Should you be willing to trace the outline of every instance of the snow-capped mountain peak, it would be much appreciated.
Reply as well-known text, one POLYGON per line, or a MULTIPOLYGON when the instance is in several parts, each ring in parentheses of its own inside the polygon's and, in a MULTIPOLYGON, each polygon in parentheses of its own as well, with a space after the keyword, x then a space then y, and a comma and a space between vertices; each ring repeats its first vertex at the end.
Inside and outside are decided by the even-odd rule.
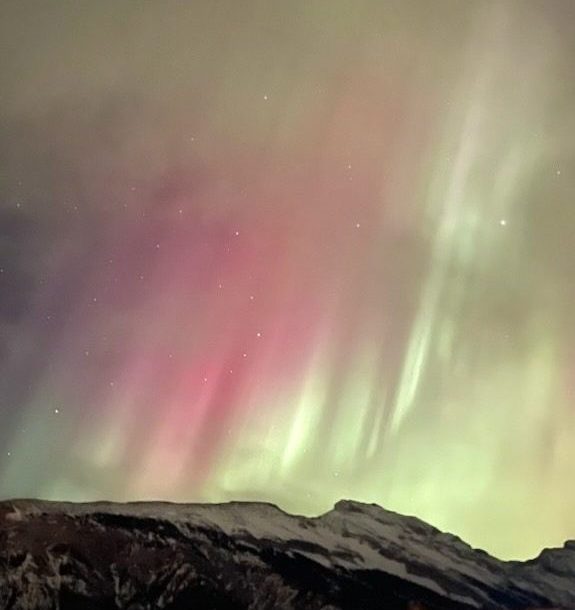
POLYGON ((19 610, 112 608, 184 610, 188 608, 315 609, 385 609, 431 608, 446 610, 480 608, 575 608, 575 541, 567 542, 563 548, 544 550, 537 559, 525 562, 503 562, 418 519, 389 511, 376 505, 342 500, 325 514, 314 518, 288 515, 273 504, 237 502, 225 504, 174 504, 165 502, 72 504, 31 500, 0 502, 0 610, 19 610))

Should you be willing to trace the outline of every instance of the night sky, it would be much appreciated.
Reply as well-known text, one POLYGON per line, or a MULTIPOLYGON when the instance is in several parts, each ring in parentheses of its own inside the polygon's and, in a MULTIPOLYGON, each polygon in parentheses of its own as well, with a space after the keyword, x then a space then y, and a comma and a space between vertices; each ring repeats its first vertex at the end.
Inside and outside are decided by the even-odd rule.
POLYGON ((0 7, 0 496, 80 500, 164 499, 178 501, 263 500, 302 514, 319 514, 341 497, 371 502, 424 519, 502 557, 527 557, 575 535, 575 3, 570 0, 292 0, 97 0, 2 0, 0 7))

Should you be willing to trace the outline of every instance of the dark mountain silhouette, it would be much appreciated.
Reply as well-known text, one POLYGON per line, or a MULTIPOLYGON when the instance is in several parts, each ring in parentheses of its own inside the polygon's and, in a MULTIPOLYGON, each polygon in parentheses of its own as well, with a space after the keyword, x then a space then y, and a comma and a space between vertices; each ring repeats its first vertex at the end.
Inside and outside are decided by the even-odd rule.
POLYGON ((563 548, 543 551, 537 559, 524 562, 503 562, 472 548, 454 535, 446 534, 416 518, 396 514, 377 506, 342 500, 329 512, 315 519, 289 515, 271 504, 251 503, 207 504, 135 503, 123 504, 105 503, 79 504, 26 500, 0 502, 0 610, 8 610, 217 609, 228 610, 444 610, 556 608, 575 609, 575 542, 567 542, 563 548))

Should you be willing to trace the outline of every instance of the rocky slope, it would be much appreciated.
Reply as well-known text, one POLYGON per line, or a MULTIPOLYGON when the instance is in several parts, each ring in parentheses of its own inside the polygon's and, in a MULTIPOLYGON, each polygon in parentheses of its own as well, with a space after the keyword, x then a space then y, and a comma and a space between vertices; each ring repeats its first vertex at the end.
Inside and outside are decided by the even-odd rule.
POLYGON ((545 550, 538 558, 527 562, 502 562, 413 517, 402 516, 376 506, 341 500, 330 512, 314 519, 288 515, 273 505, 249 503, 213 505, 154 503, 113 504, 109 503, 78 504, 25 500, 0 502, 0 610, 78 609, 164 609, 168 610, 215 609, 432 610, 559 608, 575 610, 575 542, 569 542, 561 549, 545 550))

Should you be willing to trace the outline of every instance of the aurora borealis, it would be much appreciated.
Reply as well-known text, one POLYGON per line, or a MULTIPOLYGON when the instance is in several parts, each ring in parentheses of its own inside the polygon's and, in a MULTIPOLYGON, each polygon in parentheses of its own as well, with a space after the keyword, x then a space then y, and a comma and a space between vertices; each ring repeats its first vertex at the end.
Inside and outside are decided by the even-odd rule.
POLYGON ((419 517, 501 557, 525 558, 575 535, 575 105, 575 3, 570 1, 226 0, 99 2, 24 1, 0 5, 0 496, 80 500, 154 498, 181 501, 264 500, 298 513, 319 514, 342 497, 371 502, 419 517))

